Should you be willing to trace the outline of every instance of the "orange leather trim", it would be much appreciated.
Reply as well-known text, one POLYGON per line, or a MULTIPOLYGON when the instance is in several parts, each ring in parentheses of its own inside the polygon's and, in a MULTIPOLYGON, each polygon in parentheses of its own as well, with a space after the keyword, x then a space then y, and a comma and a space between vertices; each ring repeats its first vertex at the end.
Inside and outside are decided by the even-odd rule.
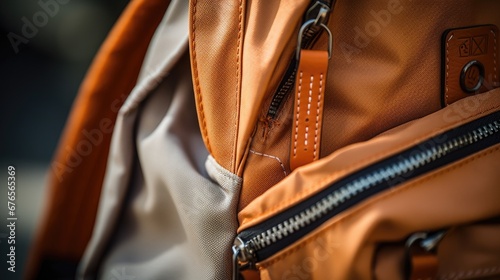
POLYGON ((161 0, 137 0, 131 1, 101 47, 81 87, 49 171, 48 199, 41 223, 31 250, 27 267, 27 279, 36 278, 43 259, 54 259, 77 262, 81 257, 91 236, 99 200, 113 126, 120 106, 135 85, 148 45, 170 2, 161 0), (97 137, 88 153, 80 154, 81 146, 90 141, 84 132, 90 133, 100 130, 101 137, 97 137))
POLYGON ((328 51, 306 50, 301 51, 299 66, 297 71, 295 95, 294 116, 290 154, 290 166, 291 170, 319 159, 321 142, 321 135, 324 99, 328 66, 328 51))
POLYGON ((499 86, 499 71, 500 67, 497 54, 498 42, 498 28, 494 25, 485 25, 487 26, 459 29, 450 31, 445 38, 445 53, 444 80, 444 104, 448 105, 472 94, 481 93, 485 92, 499 86), (476 61, 482 65, 484 73, 484 81, 480 87, 476 92, 468 93, 463 90, 461 86, 461 80, 463 80, 467 88, 471 89, 478 83, 479 69, 474 69, 470 71, 462 78, 462 73, 467 64, 474 61, 476 61))

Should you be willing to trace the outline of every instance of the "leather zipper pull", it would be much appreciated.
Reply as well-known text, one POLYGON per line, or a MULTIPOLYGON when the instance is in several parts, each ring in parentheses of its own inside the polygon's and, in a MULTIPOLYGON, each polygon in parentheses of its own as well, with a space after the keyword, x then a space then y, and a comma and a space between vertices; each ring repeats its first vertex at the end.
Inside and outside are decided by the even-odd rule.
POLYGON ((299 65, 296 74, 295 96, 291 147, 290 152, 290 166, 291 170, 319 159, 321 142, 321 135, 323 116, 323 111, 325 91, 327 75, 329 55, 329 51, 309 50, 300 50, 300 56, 299 65))
POLYGON ((438 245, 444 237, 448 230, 440 230, 432 233, 424 232, 418 232, 412 235, 407 239, 406 246, 407 251, 406 254, 406 266, 405 270, 407 275, 406 279, 412 280, 427 279, 435 279, 438 272, 439 262, 436 251, 438 245))

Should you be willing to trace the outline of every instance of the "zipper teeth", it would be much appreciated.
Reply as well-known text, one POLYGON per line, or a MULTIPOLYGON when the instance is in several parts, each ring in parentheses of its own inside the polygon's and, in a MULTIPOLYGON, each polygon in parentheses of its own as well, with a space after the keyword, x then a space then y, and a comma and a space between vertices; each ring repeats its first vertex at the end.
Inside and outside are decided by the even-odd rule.
POLYGON ((462 147, 470 145, 499 132, 500 128, 500 121, 494 121, 468 133, 448 141, 441 145, 433 147, 426 151, 422 151, 415 155, 405 159, 402 159, 386 168, 381 168, 336 190, 307 209, 285 221, 255 236, 248 241, 248 245, 255 250, 260 250, 270 245, 315 221, 334 209, 347 200, 361 192, 365 191, 378 184, 395 178, 422 166, 430 163, 462 147))
MULTIPOLYGON (((270 106, 268 110, 267 116, 273 119, 277 117, 280 108, 285 98, 291 91, 294 85, 296 73, 295 67, 298 67, 298 60, 295 65, 294 63, 288 67, 294 67, 293 71, 289 74, 285 81, 284 76, 281 80, 286 82, 282 83, 281 81, 278 90, 274 94, 270 106)), ((321 29, 308 28, 305 32, 302 38, 303 43, 302 46, 307 48, 321 32, 321 29)), ((286 76, 287 71, 285 71, 286 76)))
MULTIPOLYGON (((287 68, 293 67, 294 69, 285 70, 284 76, 282 76, 281 80, 278 87, 273 96, 267 113, 267 117, 272 119, 276 119, 283 101, 289 94, 294 85, 296 73, 296 68, 299 62, 292 60, 292 62, 287 68)), ((321 33, 322 28, 318 26, 312 26, 307 28, 302 36, 302 44, 301 48, 307 48, 311 47, 315 40, 321 33)), ((310 1, 313 3, 309 7, 313 7, 319 3, 324 6, 328 7, 329 10, 327 11, 328 15, 335 4, 335 1, 324 1, 310 1)))
POLYGON ((279 91, 275 93, 272 100, 271 105, 268 111, 268 116, 274 119, 277 116, 279 108, 281 105, 285 96, 287 96, 291 89, 294 84, 294 78, 296 74, 296 70, 294 70, 288 78, 287 80, 279 90, 279 91))

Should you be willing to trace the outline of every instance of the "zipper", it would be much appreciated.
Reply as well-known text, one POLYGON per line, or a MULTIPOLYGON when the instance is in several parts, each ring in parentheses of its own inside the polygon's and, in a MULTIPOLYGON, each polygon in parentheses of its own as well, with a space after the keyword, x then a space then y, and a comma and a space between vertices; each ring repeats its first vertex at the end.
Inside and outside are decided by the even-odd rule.
POLYGON ((289 208, 267 220, 238 234, 232 250, 238 265, 237 271, 254 267, 256 263, 264 260, 290 245, 312 231, 331 218, 368 198, 402 183, 478 152, 492 146, 500 143, 500 111, 499 111, 450 130, 354 173, 328 186, 324 190, 289 208))
MULTIPOLYGON (((315 42, 321 33, 323 28, 320 28, 320 24, 326 24, 331 11, 331 7, 335 4, 335 0, 323 0, 319 1, 315 1, 310 5, 303 21, 305 23, 315 18, 314 24, 307 28, 302 34, 300 48, 303 49, 309 49, 315 42)), ((298 59, 294 55, 290 61, 277 89, 274 94, 267 112, 267 119, 275 120, 277 117, 283 101, 290 93, 294 87, 296 72, 298 65, 298 59)))

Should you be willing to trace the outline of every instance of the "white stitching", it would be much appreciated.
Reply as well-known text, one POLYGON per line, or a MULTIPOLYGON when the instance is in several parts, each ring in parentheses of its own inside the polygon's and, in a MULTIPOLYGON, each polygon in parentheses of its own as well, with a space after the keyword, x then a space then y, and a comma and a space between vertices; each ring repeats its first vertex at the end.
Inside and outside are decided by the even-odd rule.
POLYGON ((320 75, 319 88, 317 105, 316 114, 315 136, 314 145, 314 150, 313 157, 316 158, 317 154, 318 135, 319 125, 320 107, 321 95, 323 83, 323 74, 321 73, 320 75))
POLYGON ((305 149, 307 148, 308 142, 308 136, 309 128, 307 125, 305 128, 305 136, 304 145, 306 146, 305 149))
POLYGON ((307 104, 307 115, 310 115, 311 104, 312 100, 312 92, 314 76, 312 75, 311 75, 309 87, 308 106, 307 104))
MULTIPOLYGON (((308 117, 310 114, 310 109, 312 100, 312 96, 313 86, 314 77, 312 74, 310 78, 309 89, 308 106, 307 113, 308 117)), ((307 124, 305 128, 305 138, 304 142, 305 148, 306 150, 308 145, 309 127, 309 123, 307 118, 307 124)))
POLYGON ((299 77, 298 93, 296 113, 295 129, 294 146, 294 157, 296 156, 297 152, 297 146, 299 125, 299 121, 300 103, 300 98, 302 86, 302 81, 303 73, 301 70, 299 77))
POLYGON ((281 158, 279 158, 275 156, 270 155, 257 152, 253 150, 250 150, 250 152, 256 155, 257 155, 274 159, 278 161, 281 166, 282 169, 285 176, 287 176, 287 173, 284 165, 280 159, 281 158))
POLYGON ((445 101, 446 105, 449 105, 448 101, 449 97, 448 95, 449 89, 448 85, 449 73, 449 42, 454 36, 454 34, 452 34, 448 40, 446 44, 446 91, 446 96, 445 101))
POLYGON ((446 275, 442 275, 438 277, 438 279, 443 280, 456 280, 468 278, 472 276, 476 277, 479 276, 492 276, 499 272, 500 272, 500 267, 496 266, 492 267, 480 269, 474 269, 463 271, 447 273, 446 275))

